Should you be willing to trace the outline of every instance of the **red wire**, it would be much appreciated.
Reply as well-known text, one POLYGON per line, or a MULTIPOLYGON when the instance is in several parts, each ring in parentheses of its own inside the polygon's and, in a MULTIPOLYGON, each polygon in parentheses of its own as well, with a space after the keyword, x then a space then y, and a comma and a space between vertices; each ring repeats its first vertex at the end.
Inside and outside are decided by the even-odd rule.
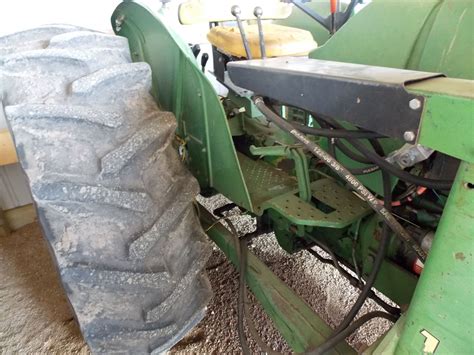
POLYGON ((409 196, 404 199, 392 202, 392 206, 401 206, 403 202, 407 201, 410 202, 413 200, 413 197, 411 197, 415 194, 419 196, 420 196, 426 192, 427 190, 427 188, 422 186, 418 186, 415 192, 415 193, 410 196, 409 196))
POLYGON ((337 0, 330 0, 330 8, 331 14, 335 14, 337 10, 337 0))

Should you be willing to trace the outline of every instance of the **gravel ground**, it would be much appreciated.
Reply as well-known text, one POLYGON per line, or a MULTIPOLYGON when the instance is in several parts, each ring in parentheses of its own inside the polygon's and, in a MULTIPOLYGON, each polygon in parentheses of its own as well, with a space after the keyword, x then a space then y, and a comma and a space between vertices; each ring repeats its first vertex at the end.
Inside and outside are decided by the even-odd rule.
MULTIPOLYGON (((41 236, 41 230, 37 224, 30 224, 8 237, 0 238, 0 312, 0 353, 68 353, 87 354, 88 350, 74 321, 48 253, 47 246, 41 236)), ((343 317, 359 293, 330 266, 320 262, 306 252, 289 255, 279 247, 273 235, 265 234, 255 239, 249 249, 257 255, 328 323, 334 327, 343 317)), ((237 331, 237 310, 238 274, 219 249, 215 248, 208 264, 208 271, 214 294, 206 316, 198 326, 170 351, 173 353, 221 353, 240 352, 237 331)), ((264 340, 277 352, 290 353, 290 349, 278 333, 255 299, 250 295, 251 311, 257 329, 264 340)), ((390 323, 384 320, 372 320, 347 339, 353 347, 359 350, 370 344, 389 328, 390 323)), ((234 216, 229 217, 242 235, 254 229, 254 220, 248 216, 234 216)), ((210 209, 226 204, 227 200, 219 195, 209 199, 200 199, 210 209)), ((370 299, 362 309, 363 313, 380 308, 370 299)), ((253 350, 257 350, 255 343, 250 341, 253 350)))

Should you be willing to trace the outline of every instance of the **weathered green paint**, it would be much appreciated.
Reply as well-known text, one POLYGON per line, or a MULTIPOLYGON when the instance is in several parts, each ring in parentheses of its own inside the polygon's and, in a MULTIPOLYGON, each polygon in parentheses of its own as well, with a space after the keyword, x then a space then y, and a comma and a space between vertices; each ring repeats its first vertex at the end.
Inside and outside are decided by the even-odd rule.
POLYGON ((362 355, 385 355, 394 354, 397 344, 399 340, 405 324, 406 320, 406 316, 403 314, 398 320, 390 329, 390 330, 381 337, 373 344, 368 348, 362 352, 362 355))
MULTIPOLYGON (((396 303, 401 306, 406 307, 410 302, 417 284, 418 277, 394 262, 396 259, 400 245, 400 240, 392 235, 386 257, 382 264, 378 276, 375 281, 374 287, 387 296, 396 303)), ((381 229, 380 220, 376 215, 372 215, 360 223, 359 233, 356 256, 362 272, 363 276, 367 277, 371 272, 381 237, 381 229)), ((351 248, 342 246, 335 245, 333 249, 347 260, 351 260, 351 248)))
POLYGON ((198 180, 202 188, 212 187, 248 210, 253 210, 248 191, 239 164, 224 111, 212 85, 201 71, 189 47, 162 20, 158 14, 134 2, 123 2, 116 9, 112 18, 112 24, 115 29, 115 19, 120 16, 124 16, 123 24, 117 34, 128 38, 133 61, 145 61, 150 64, 153 75, 153 95, 162 109, 172 111, 176 116, 178 123, 177 134, 187 142, 189 168, 198 180))
MULTIPOLYGON (((332 330, 311 308, 274 274, 253 254, 249 252, 246 279, 248 285, 291 348, 298 353, 305 352, 320 344, 331 335, 332 330)), ((200 215, 203 226, 206 230, 213 225, 207 232, 210 237, 234 264, 238 266, 238 255, 236 251, 237 239, 220 223, 216 223, 215 219, 204 208, 200 207, 200 215)), ((343 342, 339 344, 333 352, 335 354, 351 354, 356 352, 343 342)))
POLYGON ((313 58, 388 67, 445 73, 448 77, 470 79, 474 79, 474 66, 472 60, 474 53, 472 24, 474 20, 474 2, 470 0, 375 0, 355 16, 343 27, 323 46, 313 51, 309 57, 313 58), (359 40, 362 34, 365 40, 359 40))
POLYGON ((408 91, 426 96, 426 100, 422 122, 420 128, 418 142, 423 145, 455 157, 459 159, 474 163, 474 81, 470 80, 453 79, 445 78, 437 78, 412 84, 407 86, 408 91))
POLYGON ((250 149, 251 154, 262 157, 265 156, 284 157, 294 160, 296 176, 298 184, 299 198, 306 202, 310 202, 312 194, 310 184, 310 179, 308 169, 308 164, 306 156, 300 148, 286 146, 274 145, 276 146, 260 147, 251 146, 250 149))
POLYGON ((344 26, 323 46, 313 51, 309 57, 315 58, 370 65, 400 68, 405 68, 409 61, 421 30, 436 7, 440 0, 399 0, 395 1, 375 0, 355 16, 344 26), (363 33, 363 40, 359 39, 363 33))
POLYGON ((316 206, 299 198, 296 191, 291 191, 288 193, 280 195, 266 202, 265 209, 270 209, 274 210, 296 225, 319 227, 337 228, 338 229, 347 227, 358 220, 370 214, 370 207, 364 202, 351 192, 339 185, 336 181, 329 179, 319 179, 310 184, 313 198, 331 209, 331 212, 324 209, 326 208, 316 206))
POLYGON ((421 333, 424 329, 440 341, 435 353, 444 354, 474 354, 474 257, 474 165, 463 162, 460 167, 445 208, 435 236, 433 244, 407 314, 406 324, 397 348, 397 354, 418 353, 423 353, 425 338, 421 333))
POLYGON ((265 202, 275 197, 297 188, 297 179, 276 168, 272 165, 262 160, 253 160, 238 152, 238 156, 251 197, 255 213, 259 215, 263 213, 263 206, 265 202))
MULTIPOLYGON (((474 31, 473 27, 474 19, 474 2, 471 0, 440 0, 437 5, 433 10, 430 17, 419 35, 406 68, 431 72, 440 72, 452 78, 474 79, 474 64, 472 60, 474 57, 474 47, 472 44, 474 40, 474 31)), ((410 11, 414 1, 410 1, 410 11)), ((405 20, 397 30, 401 27, 405 26, 405 20)), ((422 0, 423 3, 428 1, 422 0)))

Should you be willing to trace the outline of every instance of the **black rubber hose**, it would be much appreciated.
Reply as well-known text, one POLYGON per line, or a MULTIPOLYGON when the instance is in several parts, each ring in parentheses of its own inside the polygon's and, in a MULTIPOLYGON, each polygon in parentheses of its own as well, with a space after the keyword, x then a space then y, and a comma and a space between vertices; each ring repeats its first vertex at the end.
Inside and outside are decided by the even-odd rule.
MULTIPOLYGON (((333 138, 327 137, 328 143, 328 152, 333 158, 337 159, 336 154, 335 139, 333 138)), ((328 129, 328 131, 334 130, 333 129, 329 124, 325 124, 321 127, 328 129)))
MULTIPOLYGON (((371 161, 364 156, 358 154, 345 145, 341 140, 335 140, 334 145, 343 153, 350 158, 355 161, 365 164, 371 164, 371 161)), ((350 168, 349 170, 352 174, 357 175, 361 175, 370 174, 381 169, 376 165, 370 165, 365 167, 359 168, 350 168)), ((322 127, 328 127, 328 123, 317 116, 312 116, 318 123, 322 127)), ((330 151, 331 156, 335 157, 335 151, 334 154, 330 151)), ((312 132, 306 131, 307 134, 312 134, 312 132)))
POLYGON ((357 329, 364 324, 372 319, 377 318, 384 318, 394 323, 397 321, 397 318, 391 314, 380 311, 375 311, 366 314, 362 316, 341 332, 334 337, 329 341, 324 344, 324 345, 313 351, 309 354, 320 355, 325 354, 330 350, 334 348, 338 343, 342 341, 357 329))
MULTIPOLYGON (((352 286, 360 289, 364 286, 361 286, 358 279, 354 277, 343 268, 341 266, 337 258, 333 252, 326 246, 318 241, 317 243, 315 239, 312 239, 318 247, 319 247, 331 256, 331 259, 327 259, 323 257, 315 251, 311 249, 306 249, 309 253, 315 257, 321 262, 327 264, 333 265, 339 272, 343 277, 347 279, 352 286)), ((401 312, 400 308, 391 306, 386 302, 379 297, 371 289, 367 297, 372 299, 381 307, 398 318, 400 316, 401 312)))
MULTIPOLYGON (((347 156, 353 160, 362 163, 369 164, 372 162, 364 156, 358 154, 349 148, 343 141, 338 140, 337 139, 335 143, 337 148, 347 156)), ((313 119, 322 127, 323 127, 328 130, 328 127, 332 127, 328 122, 321 118, 316 115, 312 115, 313 119)), ((300 130, 304 133, 306 133, 312 135, 311 131, 306 131, 300 130)), ((344 129, 338 129, 342 131, 344 129)), ((356 138, 354 137, 348 137, 351 138, 356 138)), ((299 128, 300 124, 297 128, 299 128)), ((364 138, 366 137, 362 137, 360 138, 364 138)))
POLYGON ((292 125, 297 129, 304 133, 311 135, 326 137, 331 138, 354 138, 361 139, 368 138, 380 138, 385 137, 375 132, 360 130, 334 129, 321 128, 317 128, 311 127, 293 122, 292 125))
POLYGON ((254 97, 253 100, 258 109, 266 116, 268 120, 272 122, 283 130, 289 133, 297 140, 305 146, 309 151, 326 164, 339 176, 350 185, 353 190, 357 192, 359 196, 365 200, 369 205, 390 227, 395 233, 398 236, 411 247, 422 261, 426 260, 426 253, 413 238, 395 218, 361 182, 346 168, 338 162, 319 146, 309 139, 302 133, 295 128, 287 121, 278 115, 274 113, 271 109, 266 106, 262 97, 254 97))
POLYGON ((235 249, 238 255, 239 267, 239 282, 238 305, 238 332, 239 342, 241 346, 242 352, 245 355, 250 355, 251 353, 247 340, 245 333, 244 321, 245 317, 245 313, 246 291, 245 287, 246 261, 246 256, 241 243, 238 233, 234 225, 229 218, 222 218, 227 224, 233 236, 234 241, 236 242, 235 249))
MULTIPOLYGON (((382 228, 382 237, 374 260, 372 269, 360 294, 348 313, 346 315, 343 320, 338 326, 335 331, 335 335, 336 335, 348 326, 356 316, 365 302, 375 282, 386 254, 390 241, 390 230, 386 223, 382 228)), ((390 176, 386 172, 382 172, 384 195, 384 206, 390 214, 391 208, 392 197, 390 176)))
POLYGON ((366 164, 371 164, 372 162, 364 156, 357 153, 350 149, 344 142, 340 140, 336 140, 336 147, 343 153, 350 158, 355 161, 366 164))
MULTIPOLYGON (((333 348, 340 340, 336 339, 343 339, 347 336, 340 336, 346 331, 357 314, 371 293, 373 293, 372 289, 379 272, 387 251, 390 240, 390 231, 386 223, 382 228, 382 236, 373 265, 371 272, 363 288, 356 301, 337 328, 332 336, 316 349, 316 353, 323 353, 328 350, 333 348)), ((382 171, 384 194, 384 206, 389 212, 391 209, 391 203, 392 197, 390 177, 386 172, 382 171)), ((383 148, 376 142, 371 142, 373 145, 375 150, 382 154, 383 154, 383 148)))
POLYGON ((354 175, 364 175, 371 174, 380 170, 381 169, 377 166, 376 166, 373 165, 369 166, 361 168, 352 168, 348 170, 354 175))
POLYGON ((382 169, 387 171, 401 179, 409 183, 433 189, 447 190, 451 188, 453 181, 447 180, 439 180, 427 178, 422 177, 411 174, 401 169, 400 169, 388 162, 377 154, 366 147, 360 142, 356 140, 350 140, 350 143, 357 149, 365 155, 382 169))
MULTIPOLYGON (((355 139, 347 139, 356 149, 367 157, 373 163, 377 165, 382 169, 387 171, 405 181, 420 186, 426 187, 431 189, 448 190, 451 188, 453 181, 449 180, 439 180, 426 178, 414 175, 407 172, 391 164, 378 154, 365 146, 363 143, 355 139)), ((325 117, 321 118, 336 129, 343 129, 343 126, 334 120, 325 117)))
POLYGON ((258 235, 258 230, 253 233, 251 233, 239 238, 239 235, 234 225, 229 218, 225 217, 223 219, 229 227, 236 243, 235 248, 238 257, 239 265, 239 283, 238 306, 238 335, 243 355, 251 355, 252 353, 248 344, 244 328, 244 318, 246 321, 248 330, 252 337, 263 352, 270 355, 276 354, 271 347, 266 344, 259 335, 256 329, 255 325, 250 316, 247 301, 247 296, 245 280, 247 265, 247 240, 256 233, 258 235))

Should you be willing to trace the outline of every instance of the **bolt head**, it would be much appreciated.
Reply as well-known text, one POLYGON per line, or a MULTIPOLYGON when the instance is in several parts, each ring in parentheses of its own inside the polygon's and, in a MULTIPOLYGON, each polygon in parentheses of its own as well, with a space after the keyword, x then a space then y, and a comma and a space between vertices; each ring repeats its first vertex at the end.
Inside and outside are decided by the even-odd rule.
POLYGON ((416 134, 412 131, 406 131, 405 133, 404 131, 403 137, 406 142, 413 142, 416 138, 416 134))
POLYGON ((422 105, 420 100, 418 99, 412 99, 411 101, 410 99, 409 105, 410 109, 415 110, 419 110, 421 108, 421 104, 422 105))

